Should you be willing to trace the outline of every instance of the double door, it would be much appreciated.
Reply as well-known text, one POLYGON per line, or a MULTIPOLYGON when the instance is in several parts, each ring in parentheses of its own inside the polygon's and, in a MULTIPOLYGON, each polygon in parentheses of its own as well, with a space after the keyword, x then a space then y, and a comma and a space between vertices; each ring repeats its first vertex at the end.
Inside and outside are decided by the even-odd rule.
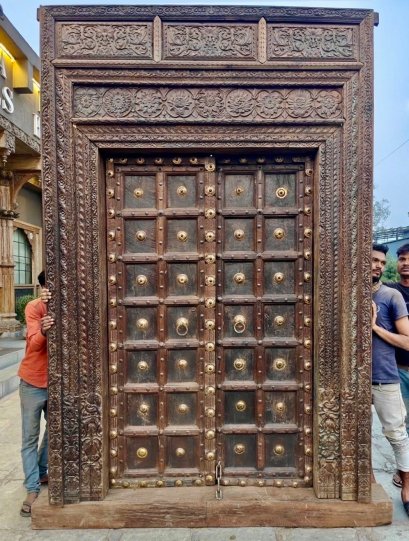
POLYGON ((110 421, 109 433, 111 487, 145 487, 225 485, 309 486, 312 478, 312 362, 313 176, 309 156, 258 156, 250 153, 241 156, 143 155, 107 161, 106 187, 110 421))

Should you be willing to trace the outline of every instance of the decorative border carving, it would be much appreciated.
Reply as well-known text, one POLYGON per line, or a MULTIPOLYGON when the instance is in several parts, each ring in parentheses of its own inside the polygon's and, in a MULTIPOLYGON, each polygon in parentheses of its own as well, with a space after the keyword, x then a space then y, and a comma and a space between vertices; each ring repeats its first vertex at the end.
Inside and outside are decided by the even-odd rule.
POLYGON ((57 54, 62 57, 101 58, 124 58, 153 59, 152 42, 152 23, 123 23, 119 24, 83 23, 70 24, 66 23, 60 23, 56 25, 57 54))
POLYGON ((237 121, 306 120, 342 120, 342 92, 334 89, 273 89, 269 90, 249 88, 231 89, 188 88, 176 89, 167 87, 155 88, 74 86, 73 106, 75 118, 100 118, 109 119, 134 118, 147 121, 180 120, 187 122, 194 122, 198 120, 215 122, 226 121, 237 121))
POLYGON ((257 60, 257 25, 231 24, 210 25, 201 23, 188 25, 170 24, 164 23, 163 28, 163 58, 167 60, 173 59, 182 60, 188 58, 196 58, 212 60, 220 59, 257 60))
POLYGON ((344 26, 309 27, 301 26, 282 26, 268 25, 268 59, 271 60, 279 58, 315 59, 319 60, 328 59, 356 60, 358 57, 357 34, 356 28, 344 26))
POLYGON ((39 153, 41 152, 41 145, 39 139, 30 136, 2 115, 0 115, 0 129, 3 129, 9 132, 36 152, 39 153))

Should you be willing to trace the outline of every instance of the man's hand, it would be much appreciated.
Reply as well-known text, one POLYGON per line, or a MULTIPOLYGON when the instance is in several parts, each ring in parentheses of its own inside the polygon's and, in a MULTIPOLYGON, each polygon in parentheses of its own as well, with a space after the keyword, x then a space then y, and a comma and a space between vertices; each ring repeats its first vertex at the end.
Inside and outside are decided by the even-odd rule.
POLYGON ((41 291, 40 297, 43 303, 47 304, 51 297, 51 292, 46 288, 42 288, 41 291))
POLYGON ((47 315, 40 319, 41 323, 41 333, 45 336, 47 332, 54 324, 54 318, 53 318, 50 316, 47 315))
POLYGON ((377 314, 377 306, 373 300, 372 302, 372 330, 376 324, 377 314))

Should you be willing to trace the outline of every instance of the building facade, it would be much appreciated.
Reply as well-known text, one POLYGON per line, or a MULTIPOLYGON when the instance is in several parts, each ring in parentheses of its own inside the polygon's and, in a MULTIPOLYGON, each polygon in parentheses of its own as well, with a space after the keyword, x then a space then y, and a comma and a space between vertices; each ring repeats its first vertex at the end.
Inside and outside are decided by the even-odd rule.
POLYGON ((0 18, 0 333, 16 331, 19 327, 15 311, 15 301, 18 296, 35 293, 36 277, 42 268, 42 221, 41 198, 40 117, 40 87, 39 58, 5 16, 1 13, 0 18))

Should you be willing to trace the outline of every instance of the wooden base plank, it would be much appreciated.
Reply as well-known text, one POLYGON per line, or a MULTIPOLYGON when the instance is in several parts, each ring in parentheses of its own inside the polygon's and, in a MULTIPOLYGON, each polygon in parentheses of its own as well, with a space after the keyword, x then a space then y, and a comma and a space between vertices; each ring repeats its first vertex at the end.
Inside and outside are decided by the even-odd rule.
POLYGON ((49 505, 47 491, 43 492, 32 506, 32 529, 135 528, 165 528, 250 527, 250 526, 327 528, 358 527, 371 527, 389 524, 392 520, 392 502, 382 487, 374 482, 372 486, 372 500, 368 503, 359 503, 354 501, 326 500, 316 498, 312 489, 282 489, 267 487, 223 487, 223 500, 215 500, 215 491, 214 487, 188 488, 171 488, 128 490, 124 489, 112 490, 103 501, 84 502, 58 507, 49 505))

